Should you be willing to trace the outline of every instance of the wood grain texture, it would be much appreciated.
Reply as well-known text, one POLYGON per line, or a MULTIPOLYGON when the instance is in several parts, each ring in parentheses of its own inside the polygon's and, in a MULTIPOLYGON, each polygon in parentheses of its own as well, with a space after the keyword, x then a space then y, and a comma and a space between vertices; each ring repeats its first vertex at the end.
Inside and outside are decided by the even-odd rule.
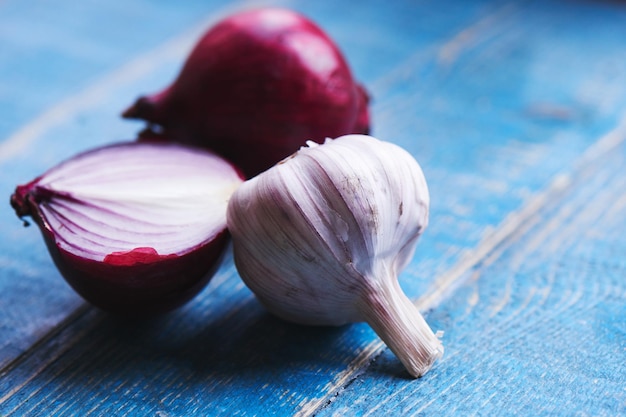
POLYGON ((307 13, 339 41, 356 73, 373 94, 374 135, 406 147, 422 163, 432 194, 431 223, 401 281, 435 328, 445 330, 446 355, 433 371, 420 380, 409 380, 396 360, 363 323, 335 329, 294 326, 269 317, 240 281, 229 258, 206 290, 188 305, 170 315, 146 321, 120 320, 85 305, 67 287, 53 267, 35 229, 22 229, 8 208, 0 213, 0 401, 1 415, 162 415, 493 415, 617 415, 626 413, 625 247, 624 230, 626 187, 623 176, 626 99, 626 8, 616 3, 574 1, 526 2, 483 1, 361 2, 358 9, 348 2, 191 2, 181 5, 138 1, 85 5, 61 14, 62 7, 10 2, 0 3, 0 55, 12 57, 13 67, 0 60, 0 110, 7 116, 0 126, 0 192, 8 197, 13 187, 77 151, 116 139, 132 137, 140 125, 118 120, 117 113, 138 95, 168 83, 197 33, 214 19, 234 9, 264 4, 286 5, 307 13))

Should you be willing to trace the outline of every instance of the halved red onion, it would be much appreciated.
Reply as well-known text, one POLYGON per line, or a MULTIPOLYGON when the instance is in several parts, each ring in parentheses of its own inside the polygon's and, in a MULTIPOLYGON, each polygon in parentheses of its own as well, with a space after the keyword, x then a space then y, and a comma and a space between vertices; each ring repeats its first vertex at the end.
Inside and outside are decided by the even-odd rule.
POLYGON ((193 297, 206 285, 218 266, 228 242, 229 237, 226 227, 226 208, 230 196, 242 181, 242 174, 228 162, 212 152, 170 143, 130 142, 106 146, 82 153, 60 164, 29 183, 18 187, 10 199, 18 217, 31 216, 41 229, 51 256, 67 282, 84 298, 100 308, 114 312, 146 314, 178 307, 193 297))
POLYGON ((127 118, 142 119, 160 128, 167 139, 213 149, 233 162, 250 177, 268 168, 296 151, 309 140, 323 141, 327 137, 336 137, 350 133, 368 133, 370 123, 367 91, 354 79, 346 60, 333 40, 309 19, 294 11, 277 8, 262 8, 237 13, 222 20, 204 34, 188 57, 179 75, 171 85, 158 93, 141 97, 122 114, 127 118))

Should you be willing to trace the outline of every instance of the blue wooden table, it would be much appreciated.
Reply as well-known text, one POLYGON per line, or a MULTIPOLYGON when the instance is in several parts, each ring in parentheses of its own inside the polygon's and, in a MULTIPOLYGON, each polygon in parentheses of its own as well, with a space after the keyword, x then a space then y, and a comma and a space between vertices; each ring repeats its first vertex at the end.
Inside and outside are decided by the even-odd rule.
POLYGON ((567 0, 542 1, 456 0, 431 1, 188 1, 140 0, 75 2, 63 0, 48 2, 6 0, 0 3, 0 194, 6 202, 0 213, 0 416, 263 416, 513 415, 626 416, 626 3, 615 1, 567 0), (210 24, 237 10, 268 5, 284 6, 304 13, 326 30, 340 45, 356 75, 372 94, 373 135, 409 149, 423 167, 432 194, 430 225, 420 241, 414 260, 400 276, 401 286, 423 312, 432 329, 444 331, 445 355, 425 377, 413 380, 365 323, 336 328, 303 327, 283 322, 269 315, 239 279, 230 255, 206 289, 190 303, 167 315, 150 320, 123 320, 90 306, 72 291, 55 269, 37 229, 23 228, 7 202, 16 185, 32 179, 56 163, 88 148, 133 137, 143 124, 120 119, 119 113, 139 95, 155 91, 171 82, 191 46, 210 24))

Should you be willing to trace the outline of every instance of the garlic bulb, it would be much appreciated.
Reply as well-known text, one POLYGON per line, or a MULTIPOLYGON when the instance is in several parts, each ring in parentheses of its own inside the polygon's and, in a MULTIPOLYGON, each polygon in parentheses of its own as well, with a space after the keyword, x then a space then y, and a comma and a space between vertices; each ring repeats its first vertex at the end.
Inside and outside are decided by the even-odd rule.
POLYGON ((340 325, 352 322, 366 321, 401 361, 412 376, 419 377, 429 370, 436 359, 442 355, 443 347, 415 306, 400 289, 397 276, 412 258, 418 239, 428 222, 429 195, 426 182, 420 167, 410 154, 396 145, 365 135, 346 135, 319 145, 309 142, 295 154, 241 185, 230 199, 227 214, 227 223, 233 239, 235 262, 242 279, 268 310, 282 319, 306 325, 340 325))

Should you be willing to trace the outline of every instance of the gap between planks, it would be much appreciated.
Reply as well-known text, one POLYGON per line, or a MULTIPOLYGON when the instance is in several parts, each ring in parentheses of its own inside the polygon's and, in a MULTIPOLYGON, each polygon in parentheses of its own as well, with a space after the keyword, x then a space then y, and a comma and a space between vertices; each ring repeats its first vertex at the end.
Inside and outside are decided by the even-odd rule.
MULTIPOLYGON (((10 398, 43 371, 50 364, 70 349, 74 342, 83 337, 83 331, 79 332, 72 337, 66 339, 62 336, 66 329, 82 320, 87 314, 91 310, 89 305, 83 304, 75 310, 26 350, 6 365, 0 372, 0 378, 9 373, 27 360, 31 356, 32 352, 38 351, 39 349, 44 348, 49 351, 45 361, 35 369, 22 381, 17 385, 11 388, 0 397, 0 405, 10 398), (51 347, 47 347, 52 341, 61 336, 62 344, 56 343, 51 347)), ((92 328, 102 320, 94 320, 87 328, 92 328)))
MULTIPOLYGON (((423 296, 413 303, 422 311, 434 308, 465 282, 466 274, 482 262, 488 259, 491 262, 503 252, 498 248, 508 245, 526 230, 525 224, 531 223, 541 210, 551 202, 558 200, 568 191, 584 180, 588 172, 607 155, 626 140, 626 113, 623 113, 617 126, 591 145, 574 163, 569 173, 561 173, 556 175, 545 189, 536 194, 519 210, 509 214, 496 229, 482 240, 475 248, 463 252, 458 262, 445 272, 437 277, 423 296)), ((325 395, 302 404, 300 409, 295 415, 299 417, 311 417, 329 405, 342 389, 362 373, 365 369, 386 347, 382 341, 376 340, 365 346, 356 358, 324 388, 325 395)))

